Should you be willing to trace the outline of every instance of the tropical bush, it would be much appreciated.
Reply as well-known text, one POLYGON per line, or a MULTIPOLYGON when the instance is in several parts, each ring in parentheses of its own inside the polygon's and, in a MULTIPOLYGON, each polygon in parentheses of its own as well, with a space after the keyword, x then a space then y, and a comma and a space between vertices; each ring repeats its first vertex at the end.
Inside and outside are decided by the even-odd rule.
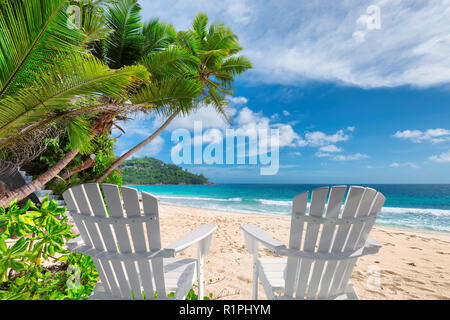
MULTIPOLYGON (((99 277, 92 259, 88 256, 77 253, 71 253, 65 246, 65 242, 78 236, 72 233, 68 219, 65 215, 66 208, 59 208, 54 200, 49 201, 48 196, 43 200, 41 208, 36 207, 31 201, 21 208, 17 205, 17 199, 12 202, 7 210, 0 207, 0 300, 84 300, 88 298, 94 289, 99 277)), ((197 295, 192 288, 185 300, 198 300, 197 295)), ((209 297, 204 297, 205 301, 213 297, 210 293, 209 297)), ((169 298, 175 293, 168 293, 169 298)))
MULTIPOLYGON (((95 161, 92 161, 92 165, 81 171, 68 174, 68 172, 72 172, 82 165, 88 157, 78 154, 62 172, 46 185, 47 188, 52 190, 55 195, 60 195, 72 186, 91 182, 94 178, 102 174, 105 169, 117 159, 114 153, 114 144, 115 140, 110 138, 108 133, 100 136, 96 136, 92 142, 92 153, 95 157, 95 161)), ((40 157, 34 160, 27 165, 21 168, 34 177, 38 177, 40 173, 48 170, 56 163, 61 160, 71 147, 70 143, 66 135, 61 137, 53 138, 48 139, 46 150, 42 153, 40 157)), ((104 182, 122 186, 122 178, 121 171, 117 168, 106 178, 104 182)))
POLYGON ((70 253, 63 244, 69 240, 76 237, 72 232, 65 213, 66 208, 59 208, 55 201, 49 201, 47 196, 39 209, 30 200, 22 209, 17 205, 17 201, 13 201, 7 211, 0 207, 0 270, 0 299, 41 300, 75 300, 85 299, 90 295, 98 279, 98 274, 90 257, 76 253, 70 253), (7 240, 13 240, 14 244, 7 245, 7 240), (43 261, 50 261, 53 263, 44 265, 43 261))

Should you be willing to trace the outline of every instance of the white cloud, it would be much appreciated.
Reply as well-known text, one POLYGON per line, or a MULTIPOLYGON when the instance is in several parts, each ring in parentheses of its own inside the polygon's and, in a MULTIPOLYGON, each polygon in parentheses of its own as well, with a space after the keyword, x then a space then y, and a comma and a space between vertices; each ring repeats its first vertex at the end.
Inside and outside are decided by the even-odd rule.
POLYGON ((327 146, 322 147, 318 150, 325 152, 336 153, 343 152, 343 149, 338 147, 335 145, 329 145, 327 146))
POLYGON ((223 132, 217 129, 210 129, 203 133, 203 135, 194 136, 193 143, 195 145, 211 144, 215 144, 220 143, 223 139, 223 132))
POLYGON ((357 31, 352 34, 353 39, 357 42, 360 43, 361 43, 365 41, 365 32, 361 31, 357 31))
POLYGON ((448 152, 444 152, 437 156, 438 155, 434 155, 429 158, 431 161, 439 163, 450 163, 450 150, 446 151, 448 152))
POLYGON ((315 147, 317 147, 332 144, 343 141, 346 141, 351 137, 342 130, 338 130, 335 134, 329 135, 325 134, 325 133, 320 131, 308 132, 305 135, 305 139, 308 145, 315 147))
POLYGON ((212 21, 219 20, 230 26, 239 37, 244 49, 243 53, 249 57, 255 67, 245 76, 250 80, 269 83, 288 84, 297 84, 306 80, 330 81, 363 87, 370 87, 411 85, 423 87, 449 83, 450 76, 450 13, 448 0, 419 1, 415 2, 395 0, 350 1, 297 1, 229 0, 220 2, 200 0, 194 2, 189 0, 168 1, 162 0, 147 1, 141 0, 144 17, 160 16, 178 29, 187 29, 198 11, 206 12, 212 21), (381 26, 379 30, 367 30, 364 26, 369 15, 367 11, 369 4, 380 7, 381 26))
POLYGON ((388 166, 392 168, 405 167, 409 167, 414 168, 416 169, 421 167, 416 164, 411 162, 408 162, 402 163, 395 162, 391 164, 388 166))
POLYGON ((400 167, 400 164, 396 162, 389 165, 391 167, 400 167))
MULTIPOLYGON (((268 136, 259 136, 259 140, 265 139, 269 139, 269 135, 273 135, 273 130, 277 129, 279 132, 279 139, 275 143, 280 147, 298 147, 305 146, 306 142, 294 131, 293 127, 289 124, 277 122, 277 118, 273 117, 269 118, 264 116, 262 112, 256 112, 248 107, 244 107, 238 111, 234 109, 231 125, 217 120, 217 116, 213 110, 203 109, 186 117, 177 117, 167 129, 172 130, 182 128, 194 131, 194 121, 202 121, 203 136, 194 136, 193 144, 197 145, 209 143, 219 143, 225 138, 225 129, 234 129, 236 135, 247 136, 258 134, 261 130, 265 130, 268 136)), ((266 145, 273 144, 266 141, 266 145)), ((161 125, 159 123, 155 126, 161 125)))
POLYGON ((343 161, 350 161, 364 159, 368 158, 368 155, 359 153, 355 153, 357 154, 349 155, 338 155, 333 157, 334 160, 343 161))
POLYGON ((263 116, 262 112, 255 112, 248 107, 244 107, 237 115, 234 120, 235 125, 234 127, 240 135, 250 135, 251 133, 258 132, 258 130, 267 130, 268 134, 273 129, 279 129, 279 147, 283 147, 288 146, 293 147, 300 146, 304 146, 305 142, 294 130, 291 125, 287 124, 279 123, 272 123, 270 118, 263 116))
POLYGON ((332 155, 330 153, 316 152, 315 155, 317 157, 331 157, 332 155))
POLYGON ((235 105, 237 106, 244 105, 248 103, 248 99, 245 97, 239 96, 241 97, 227 96, 227 99, 231 105, 235 105))
POLYGON ((244 25, 248 24, 251 21, 252 11, 247 2, 247 0, 225 0, 224 2, 226 5, 226 12, 231 16, 233 16, 235 21, 240 23, 244 25))
MULTIPOLYGON (((332 151, 326 152, 319 151, 315 153, 315 156, 321 158, 329 158, 333 160, 342 161, 351 161, 364 159, 368 158, 368 155, 359 153, 346 155, 337 155, 333 154, 334 151, 332 151)), ((331 151, 334 148, 330 148, 331 151)), ((342 151, 337 151, 335 152, 340 152, 342 151)))
MULTIPOLYGON (((229 125, 225 119, 221 115, 217 113, 213 107, 206 105, 202 105, 197 109, 192 112, 188 115, 179 115, 168 125, 167 130, 172 131, 181 128, 190 130, 194 130, 194 121, 201 121, 203 129, 215 128, 219 128, 223 129, 229 127, 229 125)), ((163 124, 167 117, 162 117, 158 116, 155 120, 153 126, 153 130, 157 129, 163 124)), ((227 107, 226 110, 227 114, 231 117, 236 113, 236 109, 232 107, 227 107)))
POLYGON ((415 130, 410 130, 398 131, 392 136, 400 139, 408 139, 416 143, 426 142, 437 143, 450 140, 450 130, 445 129, 441 128, 437 128, 435 129, 429 129, 425 131, 415 130))
POLYGON ((283 110, 282 112, 284 116, 289 116, 290 114, 291 113, 286 110, 283 110))

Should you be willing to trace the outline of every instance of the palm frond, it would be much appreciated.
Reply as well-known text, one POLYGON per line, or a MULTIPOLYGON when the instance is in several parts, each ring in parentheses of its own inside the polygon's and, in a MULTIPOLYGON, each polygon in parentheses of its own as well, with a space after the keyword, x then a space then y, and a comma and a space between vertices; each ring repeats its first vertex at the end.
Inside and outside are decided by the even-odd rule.
POLYGON ((83 9, 82 22, 82 29, 85 35, 84 42, 86 44, 90 44, 101 40, 107 37, 113 30, 112 30, 106 26, 106 21, 104 15, 99 14, 94 8, 83 9))
POLYGON ((75 117, 66 122, 66 129, 69 141, 72 148, 78 150, 82 154, 87 154, 92 151, 94 145, 92 141, 94 135, 92 131, 89 123, 84 119, 80 117, 75 117))
POLYGON ((34 159, 44 152, 47 148, 49 139, 57 138, 63 134, 65 130, 63 126, 45 126, 47 127, 40 128, 23 137, 15 137, 15 143, 11 144, 6 148, 0 148, 0 161, 4 162, 6 161, 11 163, 11 168, 17 168, 34 159))
POLYGON ((81 31, 71 24, 67 14, 67 0, 23 0, 19 1, 1 0, 0 5, 0 98, 11 94, 33 81, 33 71, 50 69, 56 50, 68 52, 81 49, 80 45, 83 39, 81 31))
POLYGON ((201 46, 200 40, 193 31, 180 31, 177 33, 177 37, 176 42, 181 46, 187 49, 191 54, 195 55, 201 46))
POLYGON ((161 114, 168 115, 176 111, 181 110, 182 113, 187 113, 195 104, 195 99, 201 95, 202 91, 202 86, 201 82, 192 79, 176 78, 171 79, 167 79, 158 84, 154 83, 150 83, 130 98, 131 102, 134 104, 139 104, 144 106, 144 108, 151 108, 151 110, 161 114))
POLYGON ((192 55, 185 49, 179 47, 171 46, 165 50, 155 53, 144 58, 141 62, 151 74, 153 79, 158 79, 182 76, 187 73, 196 70, 200 64, 200 60, 192 55))
POLYGON ((226 73, 232 75, 239 75, 252 68, 252 64, 251 62, 247 57, 243 56, 235 56, 228 58, 221 66, 221 71, 222 73, 226 73))
POLYGON ((144 57, 168 48, 169 45, 175 43, 177 34, 174 28, 171 24, 164 23, 159 21, 159 19, 154 19, 144 24, 142 31, 143 37, 144 37, 143 54, 144 57))
POLYGON ((238 38, 237 37, 230 28, 222 26, 222 27, 214 29, 214 33, 208 35, 207 41, 205 43, 205 50, 211 50, 224 49, 228 50, 233 47, 237 45, 238 38))
POLYGON ((116 69, 126 65, 132 65, 141 57, 143 40, 141 19, 140 12, 141 8, 137 1, 138 0, 123 0, 110 4, 106 9, 106 16, 107 26, 114 31, 110 33, 107 39, 107 55, 109 67, 116 69))
POLYGON ((192 25, 193 28, 201 40, 202 40, 206 37, 207 33, 208 17, 205 13, 200 13, 196 14, 198 15, 194 18, 192 25))
POLYGON ((0 100, 0 138, 16 133, 21 127, 31 124, 44 118, 51 112, 64 110, 66 108, 71 108, 70 102, 73 97, 80 95, 104 95, 119 99, 127 98, 127 92, 136 80, 146 81, 148 74, 144 66, 129 67, 112 71, 99 60, 88 54, 76 54, 68 55, 62 54, 55 59, 59 62, 45 74, 41 74, 39 79, 35 81, 32 87, 21 89, 14 97, 10 97, 0 100))
POLYGON ((231 120, 229 116, 225 110, 225 107, 228 106, 228 102, 223 94, 220 93, 215 87, 211 87, 208 91, 208 101, 209 103, 224 120, 230 124, 231 120))

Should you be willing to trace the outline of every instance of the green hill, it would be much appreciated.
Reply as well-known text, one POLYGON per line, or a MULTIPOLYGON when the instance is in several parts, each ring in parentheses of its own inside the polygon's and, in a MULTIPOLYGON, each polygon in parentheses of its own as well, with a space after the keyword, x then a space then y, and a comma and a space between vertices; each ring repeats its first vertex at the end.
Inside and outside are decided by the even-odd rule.
POLYGON ((141 185, 162 184, 211 184, 205 176, 201 175, 197 175, 184 170, 180 167, 172 164, 167 164, 162 161, 153 158, 147 157, 145 158, 128 160, 121 164, 119 167, 122 171, 123 184, 141 185))

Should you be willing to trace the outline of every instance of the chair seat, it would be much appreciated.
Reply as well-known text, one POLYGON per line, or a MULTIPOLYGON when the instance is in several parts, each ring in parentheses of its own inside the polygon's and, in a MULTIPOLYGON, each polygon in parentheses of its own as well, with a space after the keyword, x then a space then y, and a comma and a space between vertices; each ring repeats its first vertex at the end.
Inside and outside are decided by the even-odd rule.
POLYGON ((270 286, 273 293, 279 294, 284 292, 285 284, 284 273, 287 263, 287 258, 259 258, 260 270, 260 275, 261 279, 265 278, 270 286))
POLYGON ((166 292, 171 292, 182 293, 178 290, 187 290, 186 293, 191 289, 193 284, 196 279, 196 274, 197 260, 193 259, 185 258, 168 258, 164 260, 164 274, 165 278, 166 292))
MULTIPOLYGON (((283 297, 277 297, 278 295, 283 294, 285 287, 285 272, 287 264, 287 258, 259 258, 259 265, 260 267, 259 272, 259 276, 265 290, 269 290, 275 297, 283 299, 283 297)), ((343 300, 352 299, 358 299, 357 295, 353 288, 353 286, 349 281, 347 293, 334 297, 330 297, 329 299, 343 300)))
MULTIPOLYGON (((196 274, 197 260, 186 258, 167 258, 163 259, 164 269, 164 273, 166 292, 168 293, 175 292, 175 297, 185 297, 193 285, 196 280, 196 274)), ((110 295, 105 292, 105 288, 100 280, 96 286, 92 294, 89 298, 91 300, 120 300, 123 298, 110 295)), ((156 288, 154 282, 152 287, 156 288)))

